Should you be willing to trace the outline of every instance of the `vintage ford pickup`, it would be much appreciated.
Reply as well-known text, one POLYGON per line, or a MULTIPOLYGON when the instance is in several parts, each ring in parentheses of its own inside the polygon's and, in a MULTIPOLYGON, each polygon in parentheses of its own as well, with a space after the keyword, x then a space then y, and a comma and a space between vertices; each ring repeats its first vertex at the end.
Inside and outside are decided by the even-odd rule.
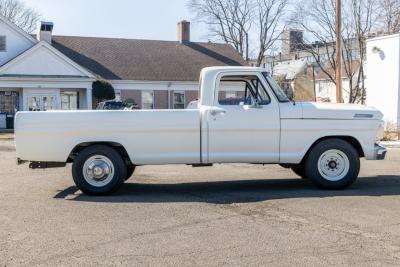
POLYGON ((84 193, 95 195, 105 195, 113 193, 133 174, 135 167, 143 165, 186 164, 198 167, 221 163, 278 164, 291 169, 301 177, 308 178, 321 189, 342 189, 350 185, 357 179, 360 168, 360 158, 371 160, 381 160, 385 158, 386 149, 376 144, 383 134, 382 113, 373 108, 357 105, 310 103, 296 103, 290 100, 272 78, 262 68, 238 67, 213 67, 202 70, 200 81, 200 97, 196 109, 176 110, 107 111, 84 111, 20 112, 16 115, 15 132, 15 140, 18 163, 30 162, 30 168, 64 167, 68 163, 72 163, 72 175, 75 183, 84 193))

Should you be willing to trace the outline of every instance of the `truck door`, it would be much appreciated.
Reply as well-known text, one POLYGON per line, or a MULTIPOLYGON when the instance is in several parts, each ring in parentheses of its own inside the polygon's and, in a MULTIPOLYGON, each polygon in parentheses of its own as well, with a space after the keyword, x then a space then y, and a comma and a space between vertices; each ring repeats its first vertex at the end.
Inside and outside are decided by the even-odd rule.
POLYGON ((206 115, 208 126, 208 157, 207 159, 209 163, 279 163, 280 131, 280 119, 279 104, 273 96, 273 93, 262 75, 256 72, 243 74, 224 74, 219 76, 216 82, 214 101, 214 106, 208 111, 206 115))

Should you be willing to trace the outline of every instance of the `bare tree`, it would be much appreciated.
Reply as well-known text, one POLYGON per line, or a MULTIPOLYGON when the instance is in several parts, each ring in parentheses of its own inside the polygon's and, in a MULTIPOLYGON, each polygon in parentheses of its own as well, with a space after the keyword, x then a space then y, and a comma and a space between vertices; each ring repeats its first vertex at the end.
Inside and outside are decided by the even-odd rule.
MULTIPOLYGON (((354 73, 352 69, 345 71, 349 75, 349 86, 350 90, 349 95, 349 102, 352 103, 359 102, 364 103, 366 98, 365 85, 365 72, 364 67, 366 60, 366 40, 371 32, 374 30, 379 16, 378 1, 376 0, 349 0, 350 8, 352 15, 348 17, 350 21, 347 27, 347 35, 343 41, 350 40, 353 34, 355 49, 359 54, 359 67, 356 75, 357 79, 356 82, 353 81, 354 73), (351 74, 351 81, 350 79, 351 74)), ((345 57, 352 62, 356 59, 352 56, 352 51, 346 51, 345 57)))
POLYGON ((281 20, 285 14, 285 10, 288 5, 288 0, 258 0, 257 3, 257 20, 259 32, 259 50, 257 58, 257 66, 261 65, 264 59, 266 52, 272 48, 272 47, 280 37, 282 33, 283 29, 283 25, 281 24, 281 20))
POLYGON ((1 15, 27 32, 31 33, 35 30, 40 19, 40 14, 36 11, 26 6, 23 1, 17 0, 0 0, 0 15, 1 15))
MULTIPOLYGON (((364 68, 366 48, 366 39, 376 25, 378 14, 377 0, 347 0, 343 2, 343 28, 340 34, 343 46, 342 54, 343 68, 348 79, 349 87, 348 95, 350 103, 363 102, 365 98, 364 74, 364 68)), ((336 35, 335 20, 335 0, 310 0, 298 6, 296 14, 293 19, 294 23, 306 32, 310 39, 314 41, 313 45, 303 44, 303 49, 308 51, 314 58, 314 60, 323 73, 324 72, 331 82, 336 83, 336 73, 333 71, 336 67, 336 56, 335 39, 336 35)))
POLYGON ((258 45, 257 48, 257 66, 261 65, 265 54, 275 43, 278 40, 283 28, 281 25, 283 15, 289 0, 189 0, 188 5, 190 10, 197 15, 198 19, 208 25, 210 29, 210 35, 220 39, 230 44, 247 60, 249 59, 249 41, 251 38, 250 34, 257 34, 258 45))
POLYGON ((382 10, 382 14, 381 21, 383 24, 383 28, 385 32, 390 34, 400 32, 400 1, 398 0, 380 0, 380 5, 382 10))
POLYGON ((200 20, 209 26, 211 36, 219 38, 232 45, 243 57, 247 56, 248 50, 248 37, 251 24, 251 11, 250 0, 191 0, 188 5, 190 10, 194 12, 200 20))
POLYGON ((334 42, 336 34, 335 19, 335 3, 331 0, 309 0, 298 4, 295 9, 296 11, 292 19, 292 23, 297 27, 305 32, 307 37, 304 43, 296 45, 311 54, 314 60, 323 73, 329 78, 329 80, 336 84, 336 79, 334 70, 336 67, 336 49, 334 42))

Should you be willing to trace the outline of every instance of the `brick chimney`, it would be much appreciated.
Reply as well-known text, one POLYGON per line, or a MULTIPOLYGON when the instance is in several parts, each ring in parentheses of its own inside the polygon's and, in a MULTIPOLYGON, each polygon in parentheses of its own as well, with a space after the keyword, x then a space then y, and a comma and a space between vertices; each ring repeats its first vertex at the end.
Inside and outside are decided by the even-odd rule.
POLYGON ((52 33, 54 25, 52 22, 46 22, 42 21, 40 27, 39 32, 37 36, 37 39, 40 41, 44 41, 50 44, 52 43, 52 33))
POLYGON ((292 29, 288 29, 283 32, 282 37, 282 54, 286 56, 287 56, 294 52, 300 48, 301 48, 304 43, 303 36, 303 32, 300 30, 292 29))
POLYGON ((190 22, 188 21, 183 20, 183 21, 178 22, 177 29, 177 40, 182 44, 189 42, 190 42, 190 22))

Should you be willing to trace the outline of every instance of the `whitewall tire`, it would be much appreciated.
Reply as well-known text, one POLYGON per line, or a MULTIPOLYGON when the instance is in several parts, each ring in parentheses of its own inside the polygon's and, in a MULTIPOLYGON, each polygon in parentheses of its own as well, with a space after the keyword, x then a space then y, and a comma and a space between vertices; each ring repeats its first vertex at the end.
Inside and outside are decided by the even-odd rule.
POLYGON ((310 178, 313 183, 319 187, 325 189, 343 189, 353 184, 356 180, 358 176, 360 168, 360 162, 359 155, 355 148, 349 143, 341 139, 332 138, 324 140, 314 146, 309 153, 305 161, 305 170, 306 176, 310 178))

